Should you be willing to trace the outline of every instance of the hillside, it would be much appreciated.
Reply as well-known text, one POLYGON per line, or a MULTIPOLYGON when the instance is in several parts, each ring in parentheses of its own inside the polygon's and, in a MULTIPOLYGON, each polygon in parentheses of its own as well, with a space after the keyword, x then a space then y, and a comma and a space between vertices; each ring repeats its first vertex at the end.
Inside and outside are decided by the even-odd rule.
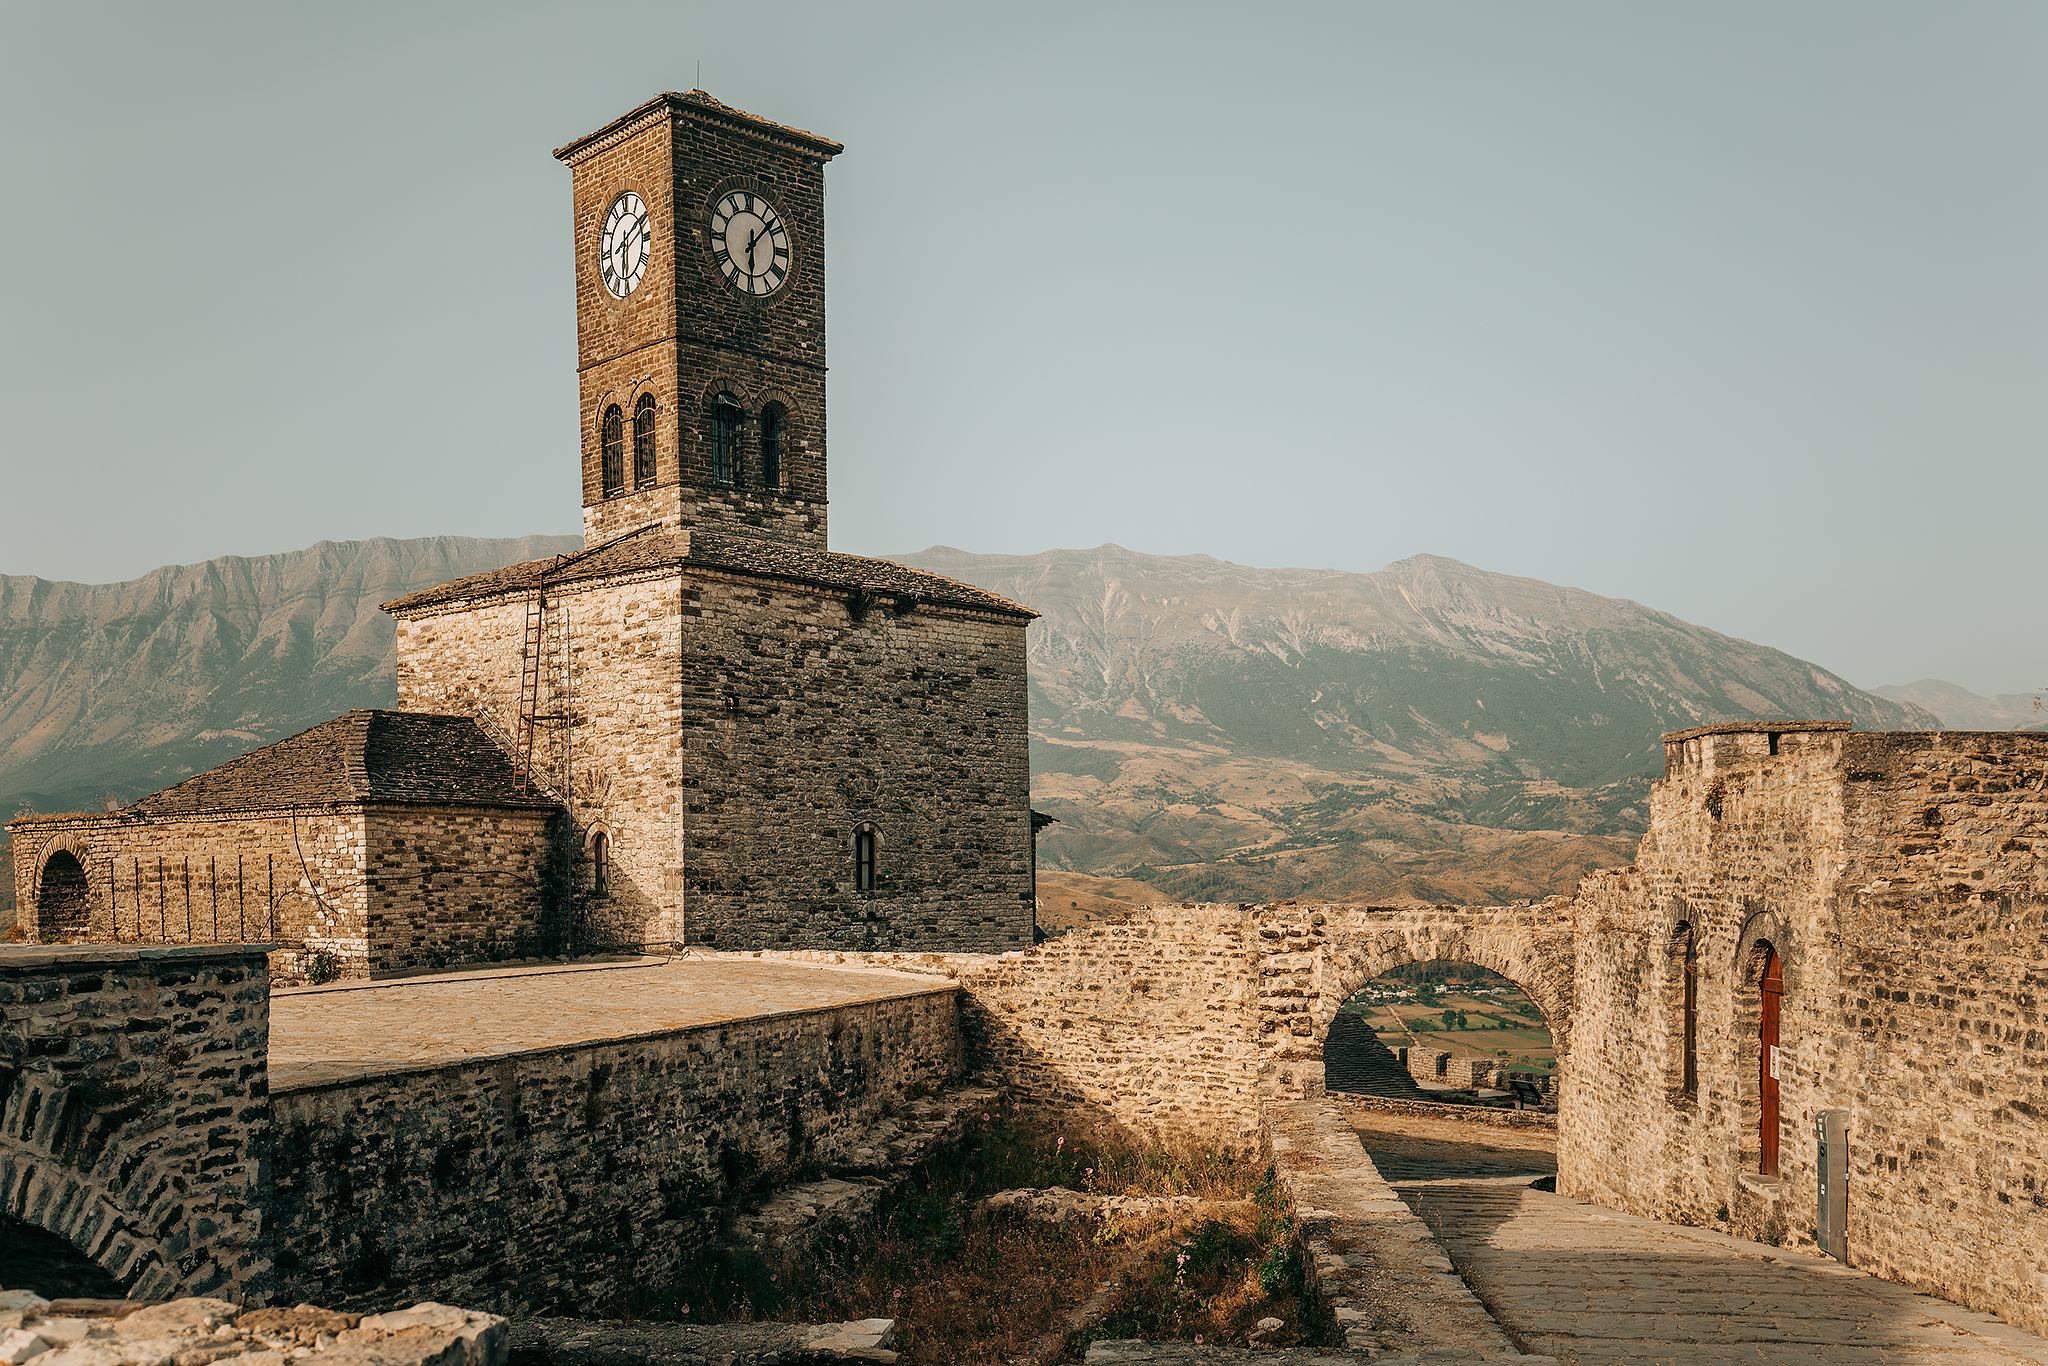
POLYGON ((165 567, 126 583, 91 585, 0 575, 0 814, 30 805, 44 811, 99 808, 108 793, 130 799, 356 707, 390 706, 395 701, 394 624, 376 605, 408 592, 519 561, 581 548, 581 537, 435 538, 320 543, 301 552, 165 567))
POLYGON ((1172 895, 1247 901, 1307 894, 1465 901, 1510 899, 1568 889, 1589 869, 1628 862, 1645 823, 1648 782, 1661 771, 1660 733, 1720 719, 1849 718, 1860 729, 1939 729, 1926 709, 1873 696, 1818 666, 1630 602, 1482 570, 1438 556, 1415 556, 1375 573, 1250 568, 1203 556, 1155 557, 1109 546, 1026 556, 979 556, 945 547, 893 558, 1006 595, 1045 614, 1031 629, 1033 803, 1062 821, 1040 839, 1042 868, 1137 877, 1172 895))
POLYGON ((2048 730, 2048 715, 2039 707, 2040 694, 2004 694, 1987 697, 1976 695, 1955 684, 1943 680, 1925 679, 1908 685, 1886 685, 1871 690, 1876 696, 1921 707, 1937 716, 1945 729, 1968 730, 2048 730))

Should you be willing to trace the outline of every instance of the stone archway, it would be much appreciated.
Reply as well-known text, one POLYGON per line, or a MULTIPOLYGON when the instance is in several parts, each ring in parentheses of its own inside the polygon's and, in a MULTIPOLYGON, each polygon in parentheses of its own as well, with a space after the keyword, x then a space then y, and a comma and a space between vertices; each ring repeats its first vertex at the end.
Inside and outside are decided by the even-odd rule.
POLYGON ((1447 960, 1483 967, 1515 982, 1543 1014, 1556 1050, 1560 1086, 1569 1079, 1574 960, 1572 927, 1563 901, 1504 907, 1305 905, 1264 906, 1259 933, 1267 948, 1259 972, 1266 985, 1260 992, 1261 1029, 1266 1041, 1266 1077, 1284 1091, 1313 1094, 1322 1090, 1322 1046, 1342 1004, 1364 984, 1391 969, 1413 963, 1447 960))
POLYGON ((64 846, 46 850, 38 873, 35 908, 37 930, 45 940, 72 941, 86 939, 91 929, 91 900, 88 878, 79 851, 66 841, 64 846))

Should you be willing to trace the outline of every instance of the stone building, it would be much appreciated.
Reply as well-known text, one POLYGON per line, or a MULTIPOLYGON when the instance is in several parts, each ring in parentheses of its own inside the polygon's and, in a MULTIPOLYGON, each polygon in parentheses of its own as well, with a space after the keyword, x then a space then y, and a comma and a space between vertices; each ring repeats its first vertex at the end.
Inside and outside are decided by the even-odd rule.
POLYGON ((394 970, 521 955, 550 939, 549 859, 562 819, 558 805, 520 787, 508 753, 473 718, 360 709, 258 750, 122 808, 97 815, 21 818, 12 823, 20 904, 39 936, 65 941, 202 943, 272 941, 289 944, 278 966, 289 974, 303 970, 305 957, 325 953, 338 971, 353 963, 394 970))
MULTIPOLYGON (((557 842, 549 878, 534 876, 540 854, 522 845, 476 912, 488 926, 447 941, 401 928, 414 906, 365 865, 361 921, 285 918, 275 933, 342 955, 350 972, 387 970, 494 946, 667 948, 680 945, 1007 950, 1029 946, 1034 928, 1024 607, 939 575, 827 550, 823 173, 839 144, 731 109, 695 90, 660 96, 555 154, 571 168, 586 551, 476 576, 385 604, 398 623, 398 703, 403 712, 452 719, 498 744, 513 793, 557 842)), ((125 814, 16 825, 20 903, 37 932, 77 932, 69 896, 110 908, 134 853, 109 834, 143 818, 125 814), (37 840, 72 839, 83 891, 31 855, 37 840)), ((252 856, 225 805, 181 806, 176 870, 252 856)), ((180 937, 168 920, 131 929, 109 910, 90 932, 180 937)), ((215 791, 214 774, 170 790, 215 791)))

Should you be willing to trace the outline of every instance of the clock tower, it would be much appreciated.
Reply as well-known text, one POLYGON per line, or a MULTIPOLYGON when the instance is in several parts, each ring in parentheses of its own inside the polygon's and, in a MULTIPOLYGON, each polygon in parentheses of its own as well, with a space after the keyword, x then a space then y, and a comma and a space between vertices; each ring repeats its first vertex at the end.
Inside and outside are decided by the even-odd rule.
POLYGON ((840 144, 735 110, 696 90, 661 95, 554 154, 572 169, 583 499, 586 543, 592 546, 652 523, 671 531, 711 528, 823 550, 826 546, 824 167, 840 144))

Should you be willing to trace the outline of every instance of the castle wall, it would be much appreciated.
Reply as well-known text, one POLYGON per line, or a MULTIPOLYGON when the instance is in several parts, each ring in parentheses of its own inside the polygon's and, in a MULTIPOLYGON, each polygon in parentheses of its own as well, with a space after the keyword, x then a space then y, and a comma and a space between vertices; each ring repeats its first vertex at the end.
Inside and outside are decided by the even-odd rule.
POLYGON ((888 999, 490 1058, 467 1065, 396 1070, 328 1084, 280 1089, 272 1094, 274 1187, 266 1220, 276 1261, 276 1304, 320 1295, 322 1304, 356 1309, 429 1298, 510 1312, 583 1311, 634 1290, 662 1286, 717 1239, 724 1206, 754 1192, 754 1182, 832 1163, 899 1104, 956 1080, 963 1068, 955 990, 941 987, 888 999))
MULTIPOLYGON (((1023 623, 950 606, 873 604, 858 619, 848 590, 688 566, 680 573, 552 587, 570 663, 558 677, 575 725, 547 735, 537 770, 573 803, 576 891, 573 936, 578 945, 899 948, 1002 951, 1030 944, 1033 906, 1023 623), (863 822, 878 831, 877 887, 856 890, 854 837, 863 822), (605 895, 595 889, 594 835, 611 840, 605 895)), ((505 600, 399 617, 398 705, 408 710, 489 714, 506 732, 516 732, 524 602, 505 600)))
POLYGON ((2048 1097, 2038 979, 2048 948, 2048 825, 2048 743, 2014 734, 1783 734, 1773 755, 1766 733, 1706 736, 1669 746, 1667 777, 1654 788, 1651 830, 1633 867, 1588 878, 1577 901, 1577 1001, 1571 1040, 1575 1076, 1600 1080, 1565 1088, 1560 1107, 1560 1189, 1583 1199, 1660 1219, 1715 1225, 1768 1241, 1811 1245, 1815 1220, 1816 1112, 1847 1109, 1850 1145, 1848 1253, 1852 1264, 2041 1331, 2048 1330, 2048 1097), (1782 957, 1780 1176, 1760 1175, 1759 943, 1769 941, 1782 957), (1698 1082, 1694 1095, 1683 1091, 1682 970, 1673 931, 1683 921, 1699 932, 1698 1082))

